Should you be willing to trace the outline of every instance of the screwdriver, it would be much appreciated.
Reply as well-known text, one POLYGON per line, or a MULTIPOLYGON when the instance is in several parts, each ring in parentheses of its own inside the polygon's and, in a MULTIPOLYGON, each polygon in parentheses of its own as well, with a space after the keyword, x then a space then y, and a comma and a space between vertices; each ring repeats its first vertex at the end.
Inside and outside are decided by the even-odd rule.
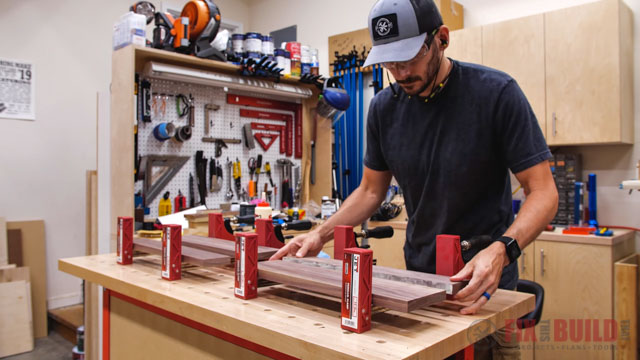
POLYGON ((267 161, 265 164, 265 171, 267 174, 268 175, 271 187, 273 188, 274 186, 271 175, 271 167, 269 162, 267 161))
POLYGON ((261 171, 262 163, 262 156, 260 153, 257 158, 256 167, 255 174, 256 172, 256 181, 254 185, 255 185, 255 191, 256 197, 258 194, 258 187, 259 179, 261 171))

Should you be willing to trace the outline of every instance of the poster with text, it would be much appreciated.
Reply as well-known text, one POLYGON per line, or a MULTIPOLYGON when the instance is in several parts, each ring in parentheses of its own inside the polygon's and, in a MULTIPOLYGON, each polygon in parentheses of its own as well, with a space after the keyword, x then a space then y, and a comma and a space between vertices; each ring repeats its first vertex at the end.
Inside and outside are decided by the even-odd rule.
POLYGON ((0 58, 0 119, 14 119, 35 120, 35 71, 34 64, 26 62, 0 58))

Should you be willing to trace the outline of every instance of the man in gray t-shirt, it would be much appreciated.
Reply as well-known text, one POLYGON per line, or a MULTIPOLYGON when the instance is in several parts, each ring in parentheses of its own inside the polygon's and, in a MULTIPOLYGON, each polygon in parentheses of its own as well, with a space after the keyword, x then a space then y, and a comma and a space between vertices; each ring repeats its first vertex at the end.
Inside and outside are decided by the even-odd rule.
POLYGON ((551 156, 531 107, 515 81, 505 73, 482 66, 452 60, 443 55, 449 40, 449 32, 432 0, 379 0, 369 14, 369 29, 374 45, 364 65, 382 63, 398 82, 380 93, 371 101, 367 124, 367 151, 364 161, 364 174, 360 185, 344 203, 338 212, 315 230, 295 238, 273 256, 274 260, 286 255, 315 256, 332 236, 335 225, 354 225, 362 223, 380 206, 392 177, 396 177, 404 193, 408 216, 407 238, 404 248, 407 267, 412 270, 435 272, 435 235, 440 234, 457 234, 465 238, 477 235, 491 235, 495 241, 485 249, 477 253, 452 280, 470 279, 469 284, 456 295, 456 299, 470 304, 461 309, 462 314, 473 314, 488 301, 497 288, 514 289, 517 278, 515 261, 524 247, 537 237, 554 216, 557 206, 557 193, 547 160, 551 156), (524 187, 527 198, 515 221, 512 213, 509 168, 524 187))

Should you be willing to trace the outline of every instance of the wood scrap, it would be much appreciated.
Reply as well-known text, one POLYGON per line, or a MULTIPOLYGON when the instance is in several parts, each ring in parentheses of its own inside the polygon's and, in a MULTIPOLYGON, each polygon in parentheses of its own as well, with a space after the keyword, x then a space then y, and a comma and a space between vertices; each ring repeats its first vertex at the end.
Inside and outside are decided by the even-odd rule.
POLYGON ((34 346, 32 313, 31 310, 31 292, 29 268, 25 267, 0 270, 0 358, 33 350, 34 346))
POLYGON ((30 268, 31 298, 33 319, 33 326, 34 336, 36 339, 48 336, 47 297, 47 279, 45 231, 45 224, 43 220, 32 220, 30 221, 7 221, 7 230, 20 229, 22 236, 22 257, 24 266, 30 268))
MULTIPOLYGON (((332 270, 318 271, 318 267, 293 262, 277 261, 265 261, 258 264, 258 273, 259 279, 272 281, 335 297, 341 297, 342 291, 342 278, 340 272, 332 270)), ((373 278, 372 291, 373 306, 379 306, 398 311, 408 312, 437 303, 444 301, 446 297, 445 291, 443 290, 378 278, 373 278)))
POLYGON ((8 258, 8 264, 14 264, 18 267, 23 267, 22 242, 22 233, 20 229, 12 229, 7 231, 8 258))
POLYGON ((7 230, 6 221, 4 217, 0 217, 0 266, 8 264, 8 255, 7 234, 7 230))
MULTIPOLYGON (((444 290, 449 295, 454 295, 466 285, 466 282, 454 282, 450 281, 448 276, 439 275, 381 266, 373 265, 373 277, 406 283, 430 287, 444 290)), ((333 259, 310 257, 304 258, 286 257, 282 260, 286 261, 300 263, 312 266, 322 267, 336 271, 340 271, 342 266, 342 261, 333 259)))
MULTIPOLYGON (((206 267, 220 265, 225 265, 231 263, 231 257, 219 254, 183 246, 182 249, 182 257, 184 262, 194 265, 206 267)), ((134 237, 134 251, 138 251, 156 255, 162 255, 162 243, 156 240, 144 238, 134 237)))
MULTIPOLYGON (((235 242, 227 240, 194 235, 184 235, 182 239, 183 244, 193 248, 214 252, 228 256, 235 257, 235 242)), ((258 260, 260 261, 269 259, 274 254, 278 251, 278 249, 264 246, 258 246, 258 260)))

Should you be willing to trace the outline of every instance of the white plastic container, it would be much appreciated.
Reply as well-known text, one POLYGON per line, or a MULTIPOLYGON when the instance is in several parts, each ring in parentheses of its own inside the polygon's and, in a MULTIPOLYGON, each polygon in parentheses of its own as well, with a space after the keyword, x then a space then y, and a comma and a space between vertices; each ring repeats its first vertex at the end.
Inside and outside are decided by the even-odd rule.
POLYGON ((142 46, 146 46, 146 18, 144 15, 128 12, 121 16, 117 23, 114 24, 113 31, 113 37, 112 41, 114 50, 116 50, 130 44, 142 46))

